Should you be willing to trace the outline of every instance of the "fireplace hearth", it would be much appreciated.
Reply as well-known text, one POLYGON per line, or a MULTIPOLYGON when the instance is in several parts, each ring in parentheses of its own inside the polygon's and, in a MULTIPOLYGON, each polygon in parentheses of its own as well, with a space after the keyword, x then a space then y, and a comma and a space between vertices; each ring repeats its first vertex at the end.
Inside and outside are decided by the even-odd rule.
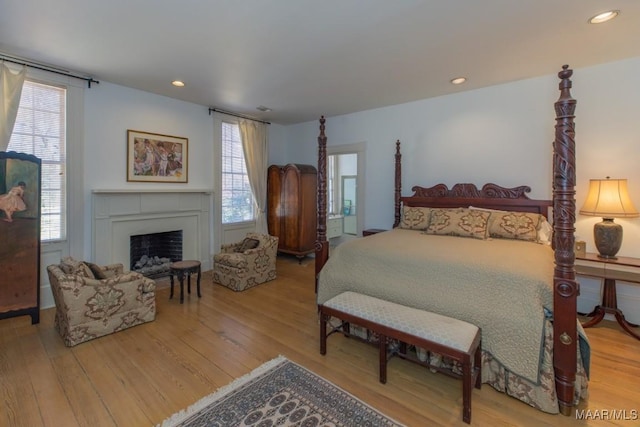
POLYGON ((182 252, 183 234, 182 230, 174 230, 165 232, 151 233, 140 235, 134 235, 130 237, 130 254, 131 270, 142 274, 151 278, 156 278, 169 275, 170 263, 182 260, 182 252))

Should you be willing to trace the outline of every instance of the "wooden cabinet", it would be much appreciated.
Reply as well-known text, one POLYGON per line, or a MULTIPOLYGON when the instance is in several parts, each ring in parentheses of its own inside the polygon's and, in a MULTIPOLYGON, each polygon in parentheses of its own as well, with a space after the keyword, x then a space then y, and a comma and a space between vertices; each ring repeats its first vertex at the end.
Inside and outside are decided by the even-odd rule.
POLYGON ((0 152, 0 319, 17 316, 30 315, 32 324, 39 323, 40 277, 40 194, 41 160, 32 155, 10 152, 0 152))
POLYGON ((317 212, 316 204, 317 196, 317 173, 314 166, 300 164, 288 164, 284 166, 273 165, 268 168, 267 205, 267 217, 269 234, 279 237, 278 251, 295 255, 300 258, 315 251, 317 212))

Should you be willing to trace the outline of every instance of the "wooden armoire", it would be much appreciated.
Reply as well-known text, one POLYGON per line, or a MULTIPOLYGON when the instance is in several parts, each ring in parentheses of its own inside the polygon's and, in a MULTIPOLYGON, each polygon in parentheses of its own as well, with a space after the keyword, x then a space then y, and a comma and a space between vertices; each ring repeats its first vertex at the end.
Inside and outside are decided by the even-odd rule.
POLYGON ((315 250, 317 215, 317 172, 315 166, 300 164, 288 164, 283 166, 279 165, 271 165, 268 169, 267 204, 267 217, 269 234, 279 238, 278 250, 283 253, 293 254, 301 259, 315 250))

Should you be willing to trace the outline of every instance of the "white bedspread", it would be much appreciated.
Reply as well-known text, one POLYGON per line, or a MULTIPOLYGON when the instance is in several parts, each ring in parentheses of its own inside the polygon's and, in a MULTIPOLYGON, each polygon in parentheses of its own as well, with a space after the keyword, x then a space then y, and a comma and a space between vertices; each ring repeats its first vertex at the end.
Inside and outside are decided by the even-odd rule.
POLYGON ((553 277, 554 265, 553 252, 549 246, 523 241, 500 239, 481 240, 470 238, 430 235, 415 230, 395 229, 390 231, 350 241, 338 246, 320 273, 317 300, 319 304, 344 291, 353 291, 470 322, 482 328, 483 350, 489 352, 510 371, 538 384, 544 333, 544 309, 553 310, 553 277))

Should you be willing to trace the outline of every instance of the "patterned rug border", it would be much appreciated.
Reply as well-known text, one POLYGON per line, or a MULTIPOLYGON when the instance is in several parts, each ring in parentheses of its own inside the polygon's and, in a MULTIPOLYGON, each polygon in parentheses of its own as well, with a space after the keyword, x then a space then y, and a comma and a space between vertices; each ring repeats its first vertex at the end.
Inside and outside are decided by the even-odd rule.
POLYGON ((400 427, 404 427, 404 425, 387 416, 381 412, 332 382, 324 378, 304 367, 288 359, 284 355, 279 355, 278 357, 266 362, 248 373, 234 380, 230 383, 218 389, 214 392, 202 398, 187 408, 176 413, 164 420, 161 424, 157 424, 156 427, 173 427, 183 422, 193 415, 213 404, 228 394, 266 373, 271 370, 276 368, 282 364, 290 363, 302 369, 312 375, 321 379, 332 386, 338 389, 372 411, 394 423, 400 427))

